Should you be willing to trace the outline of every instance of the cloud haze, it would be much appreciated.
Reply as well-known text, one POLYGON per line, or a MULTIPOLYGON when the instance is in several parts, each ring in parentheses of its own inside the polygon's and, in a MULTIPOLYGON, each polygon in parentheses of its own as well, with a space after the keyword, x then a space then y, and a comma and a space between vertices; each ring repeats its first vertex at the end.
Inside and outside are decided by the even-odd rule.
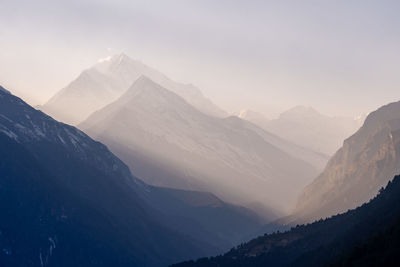
POLYGON ((177 80, 196 84, 218 104, 229 111, 249 107, 266 113, 284 109, 299 104, 311 105, 325 113, 351 115, 369 111, 381 105, 400 98, 398 69, 400 60, 398 49, 400 42, 398 10, 398 1, 300 1, 263 1, 111 1, 78 0, 66 1, 17 1, 3 0, 0 4, 1 15, 0 20, 0 79, 2 83, 41 103, 70 82, 84 69, 94 64, 100 58, 123 52, 152 66, 177 80))

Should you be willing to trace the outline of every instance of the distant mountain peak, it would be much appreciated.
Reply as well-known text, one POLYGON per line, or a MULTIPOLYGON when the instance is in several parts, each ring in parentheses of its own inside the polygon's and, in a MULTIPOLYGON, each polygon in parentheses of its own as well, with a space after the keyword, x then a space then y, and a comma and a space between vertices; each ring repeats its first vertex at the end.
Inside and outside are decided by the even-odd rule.
POLYGON ((121 53, 121 54, 113 56, 111 60, 115 60, 118 64, 125 63, 123 62, 129 63, 134 61, 135 62, 140 62, 138 61, 133 59, 128 56, 124 53, 121 53))
MULTIPOLYGON (((238 203, 260 202, 265 203, 284 203, 277 200, 282 197, 271 190, 266 193, 265 188, 269 189, 279 179, 276 186, 283 189, 285 181, 290 181, 290 190, 296 191, 308 182, 308 178, 317 174, 312 165, 296 156, 299 152, 286 149, 286 145, 261 129, 235 116, 222 118, 208 116, 192 105, 184 98, 147 75, 141 75, 119 99, 88 117, 79 127, 98 140, 104 141, 135 170, 135 174, 151 184, 193 190, 210 191, 225 200, 234 200, 238 203)), ((285 205, 293 199, 285 198, 285 205)))
POLYGON ((111 61, 117 61, 128 60, 132 60, 131 58, 124 53, 119 53, 121 54, 117 54, 110 56, 108 56, 104 58, 99 59, 98 62, 99 63, 111 61))
POLYGON ((322 114, 320 113, 312 107, 310 106, 298 105, 284 112, 280 115, 280 118, 288 118, 307 117, 313 117, 322 116, 322 114))
POLYGON ((263 121, 268 121, 269 119, 263 114, 259 112, 249 109, 246 108, 241 110, 237 113, 235 115, 240 118, 243 119, 251 121, 255 121, 259 122, 263 121))
POLYGON ((171 91, 165 88, 161 85, 144 75, 142 75, 137 79, 127 91, 120 99, 123 100, 119 103, 125 103, 130 102, 132 105, 133 103, 129 101, 135 101, 135 106, 140 106, 145 109, 149 109, 153 111, 166 109, 169 110, 185 110, 185 112, 190 112, 201 113, 194 107, 189 104, 185 99, 171 91))
POLYGON ((134 85, 138 85, 137 86, 144 84, 151 83, 155 86, 160 86, 159 84, 155 82, 147 76, 146 75, 142 75, 135 81, 134 85))
POLYGON ((107 56, 109 57, 101 58, 97 61, 98 63, 107 62, 111 60, 112 58, 112 56, 107 56))
POLYGON ((167 90, 157 83, 148 77, 144 75, 141 75, 130 87, 125 95, 130 95, 140 93, 138 92, 143 93, 151 91, 155 92, 156 91, 161 92, 159 91, 167 90))
POLYGON ((120 61, 121 60, 131 60, 131 58, 123 52, 117 55, 114 56, 117 57, 118 57, 120 61))
POLYGON ((70 124, 78 124, 88 117, 92 113, 106 106, 121 97, 132 85, 135 81, 143 75, 147 76, 153 81, 170 91, 175 93, 185 99, 188 103, 204 113, 210 115, 217 117, 222 117, 226 116, 226 112, 222 110, 203 95, 197 87, 173 81, 160 72, 146 65, 139 60, 135 60, 123 53, 101 59, 92 67, 83 71, 78 77, 49 100, 46 104, 42 106, 42 110, 58 119, 70 124))
POLYGON ((246 118, 248 114, 250 114, 254 112, 248 109, 243 109, 238 112, 238 117, 241 118, 246 118))

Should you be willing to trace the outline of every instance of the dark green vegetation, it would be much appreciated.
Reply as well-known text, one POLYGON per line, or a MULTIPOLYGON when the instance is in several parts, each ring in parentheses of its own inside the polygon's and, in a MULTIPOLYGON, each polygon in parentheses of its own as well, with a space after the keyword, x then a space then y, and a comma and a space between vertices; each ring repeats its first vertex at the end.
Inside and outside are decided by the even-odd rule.
POLYGON ((224 255, 210 258, 204 258, 175 265, 180 267, 191 266, 199 267, 206 266, 228 266, 232 267, 257 266, 380 266, 397 266, 400 248, 400 176, 396 176, 394 180, 371 201, 354 210, 306 225, 294 227, 288 232, 265 235, 233 249, 224 255))
POLYGON ((221 249, 230 246, 242 238, 237 234, 243 230, 248 231, 260 225, 257 216, 245 209, 227 204, 206 193, 196 193, 199 202, 191 203, 179 195, 195 194, 191 192, 150 187, 131 175, 127 166, 116 157, 102 144, 93 140, 75 128, 58 122, 3 90, 0 90, 0 266, 165 266, 172 263, 190 258, 220 253, 221 249), (192 209, 203 210, 202 215, 209 221, 201 221, 195 215, 188 213, 192 209), (228 219, 239 221, 231 227, 223 227, 228 219), (214 213, 225 214, 225 218, 215 218, 214 213), (175 219, 182 227, 171 227, 175 219), (243 217, 242 222, 236 219, 243 217), (201 236, 203 229, 205 234, 201 236))
POLYGON ((365 241, 359 244, 349 251, 345 253, 337 260, 333 262, 332 266, 399 266, 399 259, 398 255, 400 250, 400 221, 398 218, 391 227, 369 238, 365 241))

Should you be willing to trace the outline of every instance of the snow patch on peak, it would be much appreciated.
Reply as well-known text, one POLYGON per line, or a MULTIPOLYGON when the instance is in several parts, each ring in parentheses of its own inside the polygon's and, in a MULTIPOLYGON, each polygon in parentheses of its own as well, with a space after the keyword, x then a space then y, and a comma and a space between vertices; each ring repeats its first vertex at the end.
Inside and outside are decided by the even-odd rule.
POLYGON ((239 111, 238 116, 240 118, 245 118, 248 113, 248 109, 241 109, 243 110, 239 111))
POLYGON ((99 63, 101 63, 111 61, 112 57, 111 56, 107 56, 109 57, 102 58, 97 61, 99 63))

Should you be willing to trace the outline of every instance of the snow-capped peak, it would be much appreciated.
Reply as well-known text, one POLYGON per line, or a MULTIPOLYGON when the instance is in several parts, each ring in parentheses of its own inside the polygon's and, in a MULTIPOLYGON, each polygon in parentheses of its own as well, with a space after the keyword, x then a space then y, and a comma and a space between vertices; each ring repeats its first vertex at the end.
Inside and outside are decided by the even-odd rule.
POLYGON ((99 63, 107 62, 111 60, 113 58, 111 56, 107 56, 109 57, 102 58, 97 61, 99 63))

